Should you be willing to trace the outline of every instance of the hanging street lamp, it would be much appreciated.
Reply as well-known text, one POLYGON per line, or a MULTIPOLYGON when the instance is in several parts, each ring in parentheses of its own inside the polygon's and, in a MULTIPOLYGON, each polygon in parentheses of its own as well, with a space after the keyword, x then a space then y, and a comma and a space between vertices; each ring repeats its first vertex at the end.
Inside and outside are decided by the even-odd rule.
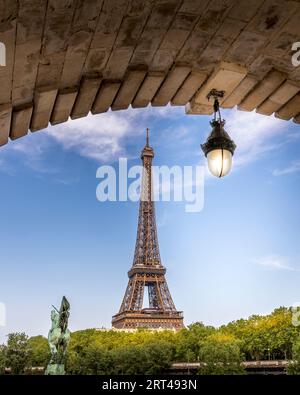
POLYGON ((224 128, 225 120, 222 121, 218 99, 223 97, 225 92, 213 89, 207 96, 208 100, 212 97, 214 98, 214 119, 210 123, 212 127, 212 130, 205 143, 201 145, 201 147, 208 161, 208 167, 212 175, 220 178, 226 176, 230 172, 232 164, 232 157, 235 151, 236 145, 224 128))

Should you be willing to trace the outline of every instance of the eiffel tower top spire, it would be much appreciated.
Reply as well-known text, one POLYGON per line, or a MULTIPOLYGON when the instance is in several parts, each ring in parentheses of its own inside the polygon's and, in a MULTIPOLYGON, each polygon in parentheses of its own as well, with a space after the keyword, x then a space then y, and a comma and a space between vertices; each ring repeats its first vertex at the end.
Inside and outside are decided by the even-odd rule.
POLYGON ((149 128, 146 128, 146 146, 149 147, 149 128))
POLYGON ((152 147, 150 146, 149 141, 149 128, 147 128, 146 131, 146 144, 141 153, 141 158, 143 161, 143 165, 145 169, 145 167, 146 162, 145 157, 149 157, 153 158, 154 156, 154 151, 152 147))

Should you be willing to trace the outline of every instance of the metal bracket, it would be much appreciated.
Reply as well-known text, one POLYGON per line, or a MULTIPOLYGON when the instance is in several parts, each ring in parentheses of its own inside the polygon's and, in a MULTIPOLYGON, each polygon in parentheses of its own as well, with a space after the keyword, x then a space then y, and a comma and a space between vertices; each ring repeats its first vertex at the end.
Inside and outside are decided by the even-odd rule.
POLYGON ((225 94, 225 91, 224 90, 220 91, 216 90, 217 89, 212 89, 208 94, 207 96, 208 102, 212 96, 215 99, 219 98, 223 98, 225 94))

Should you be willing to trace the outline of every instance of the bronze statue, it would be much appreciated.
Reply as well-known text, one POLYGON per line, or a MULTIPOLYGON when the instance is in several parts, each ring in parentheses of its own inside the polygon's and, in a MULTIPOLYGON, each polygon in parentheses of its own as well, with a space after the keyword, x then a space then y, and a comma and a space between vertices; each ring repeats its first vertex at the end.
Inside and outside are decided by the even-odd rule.
POLYGON ((69 315, 70 305, 68 301, 65 296, 63 296, 59 312, 55 306, 52 307, 54 308, 51 312, 51 317, 52 325, 50 330, 48 334, 48 340, 51 352, 51 358, 44 375, 65 375, 65 365, 64 367, 66 351, 70 340, 70 332, 68 328, 68 321, 69 315))

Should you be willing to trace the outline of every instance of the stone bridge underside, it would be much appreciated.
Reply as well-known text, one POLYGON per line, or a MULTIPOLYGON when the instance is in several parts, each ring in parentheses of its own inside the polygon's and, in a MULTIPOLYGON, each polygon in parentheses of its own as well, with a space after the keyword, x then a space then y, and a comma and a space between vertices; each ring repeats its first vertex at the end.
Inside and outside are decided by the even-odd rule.
POLYGON ((227 92, 221 102, 222 108, 231 108, 237 105, 240 110, 253 111, 267 115, 275 114, 279 118, 300 123, 300 68, 292 65, 292 43, 300 41, 300 2, 283 0, 75 0, 0 0, 0 41, 6 45, 6 67, 0 67, 0 146, 27 134, 28 130, 36 131, 68 120, 86 116, 90 111, 94 114, 123 109, 145 107, 150 103, 154 106, 185 105, 187 114, 209 114, 213 111, 205 96, 213 87, 227 92))

